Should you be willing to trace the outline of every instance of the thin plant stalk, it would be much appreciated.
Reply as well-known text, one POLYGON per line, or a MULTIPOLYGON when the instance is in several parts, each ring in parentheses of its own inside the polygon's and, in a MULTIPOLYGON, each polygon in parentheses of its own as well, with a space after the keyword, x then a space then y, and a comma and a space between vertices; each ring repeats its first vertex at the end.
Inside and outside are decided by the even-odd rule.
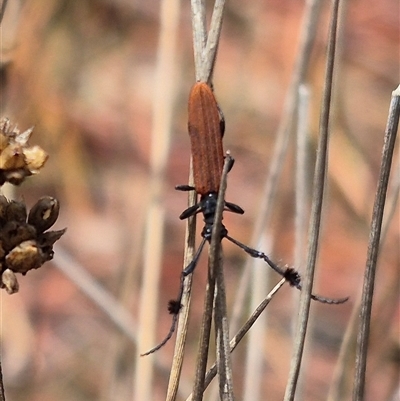
POLYGON ((231 164, 231 156, 227 154, 224 165, 221 181, 216 210, 211 237, 208 266, 208 279, 206 288, 205 301, 202 323, 200 333, 199 347, 196 366, 196 372, 193 389, 193 401, 201 401, 203 398, 205 373, 207 365, 213 309, 216 275, 216 270, 222 268, 220 255, 221 243, 220 234, 222 227, 222 216, 224 208, 224 199, 226 188, 228 171, 231 164))
POLYGON ((202 77, 203 67, 203 57, 204 51, 206 44, 207 38, 206 17, 205 4, 204 0, 191 0, 191 8, 192 30, 193 41, 194 59, 195 67, 196 81, 200 81, 202 77))
MULTIPOLYGON (((310 123, 310 88, 302 83, 299 88, 296 141, 295 193, 295 240, 294 259, 299 266, 304 266, 305 262, 305 249, 307 229, 307 216, 309 208, 309 198, 307 189, 309 181, 307 165, 308 160, 307 149, 307 142, 310 123)), ((292 291, 291 295, 293 304, 293 310, 297 310, 297 306, 299 302, 299 292, 292 291)), ((304 385, 303 375, 300 375, 297 392, 301 400, 301 395, 303 391, 304 385)), ((293 319, 291 332, 292 344, 294 344, 295 335, 295 331, 297 323, 296 319, 293 319)), ((303 374, 307 367, 307 360, 303 357, 303 374)))
MULTIPOLYGON (((354 361, 355 357, 358 317, 360 313, 360 309, 361 295, 359 300, 354 306, 352 312, 341 346, 337 363, 335 369, 333 379, 329 391, 327 401, 340 401, 347 398, 351 392, 351 379, 353 375, 354 361)), ((400 188, 400 176, 398 176, 391 195, 390 199, 386 202, 389 206, 385 215, 381 235, 381 248, 385 241, 393 216, 396 211, 400 188)), ((393 289, 389 288, 386 292, 389 294, 398 292, 397 280, 391 280, 393 289)), ((387 304, 385 300, 381 300, 381 304, 387 304)))
MULTIPOLYGON (((166 401, 174 401, 178 392, 184 356, 184 348, 187 336, 191 295, 192 275, 185 276, 184 288, 182 298, 182 307, 180 311, 175 346, 168 386, 166 401)), ((185 268, 193 259, 195 251, 196 217, 192 216, 188 219, 187 224, 185 238, 185 250, 183 268, 185 268)), ((188 207, 193 206, 196 202, 197 196, 194 191, 190 191, 188 195, 188 207)), ((192 163, 190 163, 190 167, 189 186, 194 184, 193 178, 192 163)))
MULTIPOLYGON (((260 345, 264 342, 267 325, 267 310, 258 319, 257 323, 248 335, 246 353, 243 401, 259 400, 260 396, 265 372, 263 368, 264 364, 264 356, 260 349, 260 345)), ((265 269, 264 261, 257 259, 252 272, 252 279, 250 295, 250 310, 256 309, 259 300, 264 298, 267 291, 270 276, 269 271, 265 269)), ((268 252, 271 248, 271 242, 265 234, 259 242, 260 249, 264 249, 268 252)))
POLYGON ((214 9, 212 15, 211 23, 205 50, 204 51, 204 61, 203 66, 202 77, 201 77, 204 82, 211 82, 212 77, 214 69, 220 36, 222 26, 223 16, 224 10, 225 0, 216 0, 214 4, 214 9))
MULTIPOLYGON (((184 284, 184 289, 182 297, 182 303, 183 307, 179 315, 177 334, 172 365, 169 380, 166 401, 174 401, 178 392, 184 356, 184 348, 187 336, 192 279, 192 275, 188 275, 185 279, 184 284)), ((201 79, 203 68, 203 57, 207 39, 206 20, 205 5, 203 0, 191 0, 191 12, 193 45, 196 82, 201 79)), ((188 219, 185 237, 184 261, 183 270, 193 259, 195 249, 196 217, 193 216, 188 219)), ((198 195, 193 191, 188 193, 188 206, 194 205, 198 195)), ((192 161, 190 158, 189 185, 193 185, 193 174, 192 161)))
POLYGON ((223 257, 222 250, 220 247, 220 260, 217 267, 216 276, 215 298, 214 317, 216 344, 216 357, 219 380, 219 399, 223 401, 234 401, 234 399, 232 365, 231 360, 229 338, 229 327, 227 313, 226 297, 223 267, 223 257))
MULTIPOLYGON (((224 192, 223 185, 226 185, 227 164, 228 156, 224 167, 225 177, 223 173, 218 203, 215 218, 209 256, 208 282, 206 287, 205 302, 202 325, 200 336, 200 342, 196 366, 196 372, 193 390, 194 400, 201 400, 203 396, 204 386, 204 379, 207 362, 214 298, 215 278, 216 270, 220 264, 220 244, 219 233, 221 229, 221 225, 224 202, 224 192)), ((206 82, 210 84, 216 57, 221 29, 224 6, 224 1, 216 0, 214 8, 210 29, 210 33, 207 38, 205 5, 203 0, 191 0, 192 18, 193 42, 196 76, 196 80, 206 82)), ((229 368, 230 364, 225 367, 229 368)))
POLYGON ((294 259, 300 266, 304 266, 305 252, 305 235, 307 227, 306 216, 308 208, 307 205, 308 196, 307 185, 308 181, 307 172, 308 155, 307 154, 307 142, 309 127, 309 121, 310 91, 307 85, 302 84, 299 88, 299 99, 296 142, 296 158, 295 185, 296 189, 295 202, 295 244, 294 259))
MULTIPOLYGON (((230 344, 230 352, 232 353, 260 316, 264 311, 267 306, 275 295, 284 284, 286 281, 283 277, 276 285, 259 305, 233 338, 231 339, 230 344)), ((204 390, 205 390, 217 374, 217 367, 215 362, 208 371, 205 377, 204 386, 204 390)), ((194 401, 193 394, 190 394, 186 401, 194 401)))
POLYGON ((122 333, 134 344, 137 345, 137 323, 133 320, 130 312, 120 304, 120 302, 106 289, 99 284, 72 256, 58 244, 53 263, 57 269, 61 271, 72 282, 103 312, 118 329, 122 333))
POLYGON ((329 130, 330 108, 332 93, 335 49, 339 4, 339 0, 334 0, 330 28, 324 91, 320 121, 320 132, 314 178, 311 216, 310 221, 307 267, 303 283, 303 289, 300 296, 299 319, 297 326, 294 352, 291 363, 288 382, 286 388, 284 401, 294 401, 304 348, 311 301, 311 294, 319 240, 324 189, 327 166, 327 161, 329 130))
POLYGON ((165 210, 161 200, 164 192, 165 175, 169 152, 172 128, 172 119, 176 87, 176 44, 177 30, 180 12, 180 0, 165 0, 161 2, 160 15, 160 27, 157 66, 155 80, 153 100, 153 115, 150 165, 151 169, 150 180, 150 197, 147 217, 143 256, 143 279, 141 289, 139 308, 138 341, 139 352, 137 353, 134 383, 134 399, 138 400, 151 399, 153 390, 154 358, 143 358, 139 355, 141 350, 149 349, 155 341, 156 326, 158 321, 156 308, 159 291, 159 282, 161 273, 165 210))
MULTIPOLYGON (((275 203, 279 179, 283 169, 284 161, 288 151, 289 139, 293 132, 294 120, 297 109, 299 85, 305 81, 307 72, 310 64, 312 51, 311 51, 315 41, 321 6, 321 0, 307 0, 302 24, 300 34, 299 47, 290 85, 286 97, 284 107, 283 116, 277 131, 277 135, 272 154, 268 175, 265 182, 262 199, 263 200, 257 213, 257 219, 254 228, 250 244, 257 244, 266 227, 269 227, 275 203)), ((248 258, 238 288, 235 298, 230 326, 230 331, 233 332, 237 331, 244 308, 246 304, 245 299, 249 285, 251 270, 254 262, 254 258, 248 258)))
POLYGON ((193 41, 195 65, 196 77, 196 81, 206 82, 210 84, 213 73, 217 53, 221 30, 224 10, 225 0, 215 0, 209 32, 207 36, 205 4, 204 0, 191 0, 192 19, 193 41))
POLYGON ((398 128, 400 112, 400 86, 392 93, 392 97, 384 140, 379 178, 373 211, 369 241, 361 304, 360 317, 357 340, 355 373, 353 393, 353 401, 360 401, 364 399, 366 368, 371 315, 374 287, 375 275, 379 250, 380 238, 387 190, 398 128))

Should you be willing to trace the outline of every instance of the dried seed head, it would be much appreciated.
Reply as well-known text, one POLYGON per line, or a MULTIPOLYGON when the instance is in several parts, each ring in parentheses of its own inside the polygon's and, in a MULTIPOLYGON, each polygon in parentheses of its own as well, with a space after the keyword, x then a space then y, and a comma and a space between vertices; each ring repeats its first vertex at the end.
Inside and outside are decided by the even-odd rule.
POLYGON ((13 170, 23 168, 25 163, 24 158, 23 151, 21 146, 16 144, 10 144, 1 152, 0 163, 0 169, 5 170, 13 170))
POLYGON ((8 139, 6 135, 0 130, 0 152, 1 152, 7 147, 8 143, 8 139))
POLYGON ((38 173, 39 169, 43 166, 48 158, 47 154, 43 149, 36 145, 29 148, 24 149, 24 153, 26 165, 31 173, 34 174, 38 173))
POLYGON ((25 177, 38 173, 39 169, 44 165, 48 157, 45 151, 38 146, 29 147, 28 142, 34 128, 32 127, 21 133, 17 127, 11 128, 10 120, 6 118, 0 119, 0 185, 7 181, 13 184, 18 185, 23 181, 25 177))
POLYGON ((17 246, 12 249, 7 255, 5 259, 6 267, 16 273, 20 273, 24 275, 30 270, 39 268, 42 264, 43 256, 41 250, 38 246, 35 240, 29 240, 21 243, 17 246))
POLYGON ((9 269, 7 269, 2 273, 1 278, 1 282, 0 286, 1 288, 5 288, 8 294, 12 294, 18 292, 19 288, 19 284, 17 280, 17 278, 14 272, 9 269))
POLYGON ((38 202, 33 206, 29 213, 28 220, 28 224, 29 224, 35 227, 38 233, 42 233, 53 225, 57 219, 59 214, 59 203, 57 199, 47 196, 40 198, 38 202))
POLYGON ((9 251, 21 242, 35 238, 37 234, 35 228, 26 223, 19 223, 16 221, 8 221, 0 231, 0 239, 3 249, 7 252, 9 251))
POLYGON ((27 214, 26 207, 25 203, 20 201, 11 200, 8 204, 6 210, 6 217, 7 221, 15 221, 20 223, 24 222, 25 223, 27 218, 27 214))
POLYGON ((55 231, 49 231, 38 236, 38 243, 43 253, 43 263, 52 259, 53 259, 54 254, 53 247, 54 243, 60 239, 62 235, 66 232, 66 228, 61 230, 55 231))
POLYGON ((0 195, 0 220, 1 226, 3 226, 6 220, 6 212, 8 205, 8 201, 6 197, 2 195, 0 195))
POLYGON ((55 222, 59 214, 59 203, 57 199, 47 196, 40 199, 32 208, 28 214, 26 208, 25 203, 21 201, 8 201, 5 197, 0 195, 0 273, 2 276, 0 283, 0 288, 5 288, 10 295, 18 290, 18 283, 15 277, 15 273, 20 273, 24 275, 30 270, 39 268, 47 261, 51 260, 54 254, 53 249, 54 243, 63 235, 66 230, 51 231, 47 231, 55 222))

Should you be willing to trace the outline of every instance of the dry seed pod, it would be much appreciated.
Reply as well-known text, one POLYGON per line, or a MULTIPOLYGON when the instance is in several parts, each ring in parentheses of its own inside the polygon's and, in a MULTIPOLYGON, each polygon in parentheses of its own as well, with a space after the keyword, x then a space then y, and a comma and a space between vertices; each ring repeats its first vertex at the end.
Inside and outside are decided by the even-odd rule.
POLYGON ((1 128, 0 130, 0 152, 2 151, 7 147, 8 143, 8 139, 6 135, 2 132, 1 133, 1 128))
POLYGON ((16 143, 24 147, 28 145, 27 144, 33 131, 34 127, 31 127, 23 132, 22 133, 15 127, 13 131, 15 139, 15 143, 16 143))
POLYGON ((28 143, 34 127, 32 127, 22 132, 16 127, 12 128, 9 120, 6 118, 0 120, 0 186, 7 181, 15 185, 21 184, 24 178, 33 174, 38 173, 39 169, 44 165, 48 157, 45 151, 38 146, 29 147, 28 143))
POLYGON ((25 162, 27 167, 29 171, 33 174, 37 173, 42 166, 44 165, 48 158, 48 154, 41 148, 38 146, 31 146, 33 147, 23 149, 23 153, 25 158, 25 162))
POLYGON ((6 253, 3 247, 3 244, 1 240, 0 241, 0 259, 3 259, 6 253))
POLYGON ((42 252, 44 258, 43 263, 52 259, 54 255, 53 246, 56 241, 60 239, 62 235, 66 232, 66 228, 61 230, 56 231, 52 231, 46 232, 40 235, 37 240, 39 246, 42 252))
POLYGON ((1 153, 0 162, 0 169, 5 170, 12 170, 16 169, 23 168, 25 164, 25 160, 21 145, 16 144, 11 144, 5 148, 1 153))
POLYGON ((19 288, 19 284, 16 276, 14 272, 9 269, 7 269, 2 273, 1 278, 1 282, 0 286, 6 289, 7 293, 11 295, 12 294, 18 292, 19 288))
POLYGON ((39 236, 38 237, 38 242, 41 248, 50 247, 52 247, 56 241, 58 241, 61 237, 66 231, 66 227, 65 229, 54 231, 49 231, 44 233, 39 236))
POLYGON ((0 231, 0 240, 2 244, 3 249, 7 252, 9 251, 20 243, 24 241, 33 239, 37 236, 36 230, 34 227, 26 223, 19 223, 15 221, 10 221, 5 224, 0 231))
POLYGON ((11 201, 10 200, 6 209, 6 217, 7 221, 15 221, 21 223, 21 222, 25 223, 27 218, 27 212, 25 202, 12 200, 11 201))
POLYGON ((8 205, 8 201, 6 197, 2 195, 0 195, 0 222, 3 223, 7 220, 6 217, 6 212, 8 205))
POLYGON ((31 209, 28 216, 28 224, 29 224, 35 227, 38 233, 42 233, 53 225, 57 219, 59 214, 59 203, 57 199, 47 196, 39 199, 39 200, 31 209))
POLYGON ((6 263, 6 267, 16 273, 20 273, 24 275, 30 270, 39 268, 43 263, 43 255, 35 240, 29 240, 21 243, 10 251, 7 255, 5 259, 6 263))

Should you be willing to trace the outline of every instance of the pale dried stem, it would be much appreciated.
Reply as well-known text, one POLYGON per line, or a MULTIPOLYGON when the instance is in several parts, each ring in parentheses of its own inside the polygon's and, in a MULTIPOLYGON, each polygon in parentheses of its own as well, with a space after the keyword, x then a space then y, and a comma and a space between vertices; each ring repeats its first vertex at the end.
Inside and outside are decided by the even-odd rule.
MULTIPOLYGON (((208 267, 208 278, 206 290, 203 316, 201 328, 198 354, 197 358, 195 379, 193 389, 193 401, 202 401, 203 393, 205 388, 204 383, 208 357, 208 352, 210 341, 210 336, 213 312, 215 285, 217 269, 222 269, 222 258, 220 258, 221 241, 220 236, 222 225, 222 216, 224 208, 225 198, 225 194, 227 183, 227 177, 228 171, 231 161, 230 155, 226 155, 218 198, 211 237, 208 267)), ((227 334, 220 333, 220 335, 227 336, 227 334)), ((225 319, 226 317, 226 307, 225 309, 225 319)), ((227 368, 229 368, 230 363, 228 363, 227 368)))
MULTIPOLYGON (((348 398, 351 391, 351 382, 354 365, 358 318, 360 311, 361 296, 357 297, 357 301, 353 308, 350 319, 345 332, 341 346, 337 363, 335 369, 333 378, 328 395, 327 401, 340 401, 348 398)), ((392 218, 396 211, 399 196, 400 186, 400 175, 398 175, 392 191, 388 198, 388 211, 385 215, 381 235, 381 247, 385 242, 389 228, 393 220, 392 218)), ((379 304, 381 304, 382 308, 378 307, 377 310, 384 310, 383 305, 387 309, 390 302, 396 304, 398 289, 398 281, 391 278, 388 286, 384 286, 386 289, 384 298, 380 300, 379 304)), ((388 327, 390 318, 387 318, 388 321, 383 323, 382 327, 388 327)), ((394 304, 392 309, 396 308, 394 304)))
MULTIPOLYGON (((317 28, 320 12, 321 0, 307 0, 300 35, 300 42, 296 61, 290 86, 288 90, 284 106, 283 116, 277 131, 277 136, 273 151, 268 175, 265 184, 262 198, 263 200, 257 213, 257 218, 250 243, 257 248, 258 242, 262 234, 269 226, 274 208, 279 179, 281 175, 288 148, 289 139, 293 132, 294 121, 297 109, 298 95, 299 86, 305 79, 309 66, 312 54, 311 50, 315 41, 317 28)), ((245 299, 248 292, 251 268, 254 262, 254 258, 249 258, 243 271, 236 295, 233 310, 230 326, 230 332, 236 332, 246 303, 245 299)))
POLYGON ((392 163, 393 154, 395 147, 395 142, 398 128, 400 112, 400 85, 392 94, 392 100, 390 106, 384 141, 380 171, 372 218, 365 274, 362 295, 359 326, 358 331, 356 353, 356 361, 353 394, 353 401, 360 401, 364 399, 366 368, 372 304, 374 289, 375 275, 379 250, 380 240, 384 209, 386 201, 386 195, 392 163))
POLYGON ((303 281, 303 288, 300 296, 299 319, 296 330, 295 347, 291 362, 289 376, 284 399, 286 401, 293 401, 295 396, 296 390, 303 354, 309 315, 314 274, 318 248, 321 222, 322 207, 327 166, 328 141, 329 137, 330 106, 332 95, 334 60, 335 56, 336 34, 338 17, 339 1, 335 0, 333 6, 329 36, 328 50, 326 68, 325 81, 320 120, 320 130, 314 179, 313 189, 312 206, 309 229, 309 235, 307 265, 305 275, 303 281))
MULTIPOLYGON (((169 380, 166 401, 174 401, 178 392, 184 356, 184 349, 187 336, 192 284, 192 275, 185 276, 184 287, 181 303, 183 306, 180 311, 179 316, 176 339, 172 364, 169 380)), ((185 268, 193 259, 195 251, 196 223, 196 216, 193 216, 188 219, 185 236, 185 250, 183 268, 185 268)), ((190 191, 188 195, 188 207, 193 206, 197 200, 197 196, 194 191, 190 191)), ((192 163, 190 163, 190 168, 189 185, 193 185, 192 163)))
POLYGON ((138 343, 139 351, 136 358, 134 384, 134 398, 138 400, 150 399, 153 392, 154 358, 143 358, 139 355, 142 351, 150 348, 155 342, 155 336, 158 320, 157 311, 164 239, 164 225, 165 209, 162 201, 164 191, 165 175, 170 146, 172 127, 172 119, 177 87, 176 82, 177 77, 176 68, 176 45, 177 31, 180 12, 180 0, 166 0, 161 2, 160 15, 160 29, 153 99, 153 105, 150 166, 151 170, 149 184, 150 192, 149 205, 147 212, 143 256, 143 274, 139 305, 138 334, 138 343))
MULTIPOLYGON (((279 283, 275 286, 265 298, 254 311, 245 323, 231 340, 230 343, 230 352, 232 353, 234 350, 254 324, 270 302, 275 295, 287 280, 281 279, 279 283)), ((205 376, 204 389, 205 390, 217 374, 217 367, 215 362, 209 370, 205 376)), ((194 401, 193 394, 190 394, 186 401, 194 401)))

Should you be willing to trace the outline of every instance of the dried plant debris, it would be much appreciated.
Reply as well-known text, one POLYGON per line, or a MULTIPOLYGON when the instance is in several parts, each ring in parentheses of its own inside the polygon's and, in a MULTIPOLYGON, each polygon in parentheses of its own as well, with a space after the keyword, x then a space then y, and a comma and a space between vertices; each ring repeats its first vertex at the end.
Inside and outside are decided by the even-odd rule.
POLYGON ((51 260, 54 254, 53 249, 54 243, 65 233, 66 229, 55 231, 46 231, 54 224, 58 217, 59 213, 59 202, 54 198, 47 196, 40 198, 37 203, 33 206, 28 214, 24 202, 8 200, 2 195, 0 195, 0 256, 1 278, 0 287, 5 289, 10 294, 17 292, 19 287, 16 276, 16 272, 25 275, 29 270, 39 268, 47 261, 51 260))
POLYGON ((16 126, 12 127, 9 118, 2 118, 0 121, 0 186, 7 182, 15 185, 19 185, 28 176, 38 173, 39 169, 43 167, 48 157, 47 153, 40 146, 28 146, 28 141, 33 131, 33 127, 21 133, 16 126))

